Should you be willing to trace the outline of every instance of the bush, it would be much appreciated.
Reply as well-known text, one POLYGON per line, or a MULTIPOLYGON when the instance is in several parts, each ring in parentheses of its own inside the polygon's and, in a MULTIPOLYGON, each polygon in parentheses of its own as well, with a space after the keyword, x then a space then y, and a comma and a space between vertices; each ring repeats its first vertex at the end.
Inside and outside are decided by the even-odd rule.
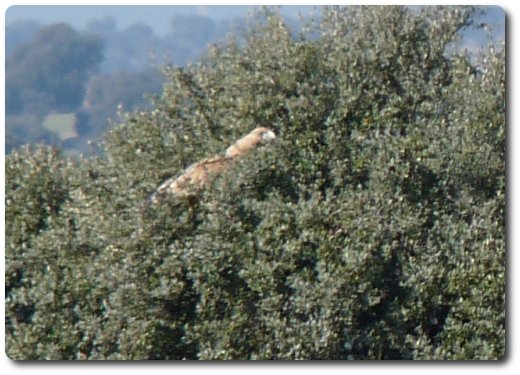
POLYGON ((212 48, 202 63, 183 69, 165 68, 166 86, 152 109, 126 114, 104 140, 105 157, 72 163, 51 149, 19 150, 6 158, 6 334, 8 356, 17 359, 497 359, 505 354, 505 50, 489 50, 475 65, 464 52, 447 56, 445 48, 471 20, 472 8, 441 7, 413 10, 403 7, 324 8, 322 19, 295 39, 280 17, 268 9, 258 14, 251 29, 242 37, 212 48), (279 137, 273 144, 247 156, 194 200, 172 198, 146 209, 140 203, 161 181, 196 160, 221 152, 233 141, 260 124, 272 128, 279 137))

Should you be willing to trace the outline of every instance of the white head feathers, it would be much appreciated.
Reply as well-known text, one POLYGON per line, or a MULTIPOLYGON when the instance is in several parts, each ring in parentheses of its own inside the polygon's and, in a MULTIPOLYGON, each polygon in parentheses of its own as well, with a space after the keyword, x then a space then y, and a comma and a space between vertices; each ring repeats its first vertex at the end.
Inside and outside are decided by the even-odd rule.
POLYGON ((275 139, 276 137, 275 133, 271 130, 267 128, 263 127, 258 127, 251 132, 247 135, 240 139, 234 144, 229 147, 226 151, 225 155, 228 157, 232 157, 234 158, 239 157, 247 153, 261 144, 268 141, 275 139))

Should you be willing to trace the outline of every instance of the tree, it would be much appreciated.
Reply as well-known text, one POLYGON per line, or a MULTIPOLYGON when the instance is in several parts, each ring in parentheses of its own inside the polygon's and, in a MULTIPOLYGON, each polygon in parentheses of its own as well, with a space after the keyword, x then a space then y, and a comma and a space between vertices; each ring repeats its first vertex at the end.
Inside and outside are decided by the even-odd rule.
POLYGON ((122 107, 126 111, 131 111, 138 108, 145 108, 149 103, 147 96, 160 93, 162 84, 162 78, 158 69, 149 69, 144 71, 135 73, 121 72, 110 75, 98 75, 91 78, 88 83, 86 93, 84 99, 82 111, 88 118, 79 130, 82 135, 98 138, 102 135, 107 128, 110 120, 114 120, 117 116, 118 107, 122 107), (132 82, 129 88, 128 82, 132 82))
POLYGON ((326 7, 319 23, 313 23, 296 40, 279 16, 268 8, 259 14, 244 37, 213 48, 203 62, 183 69, 165 68, 165 88, 151 109, 126 114, 103 142, 107 156, 73 163, 48 148, 16 151, 6 159, 6 335, 8 356, 20 359, 499 359, 505 351, 505 49, 489 50, 475 66, 463 52, 447 56, 445 49, 470 22, 473 8, 326 7), (144 210, 139 203, 166 177, 194 161, 218 153, 232 141, 260 124, 274 128, 278 140, 244 159, 200 194, 196 202, 173 198, 144 210))
POLYGON ((15 148, 25 144, 29 141, 36 143, 43 143, 56 146, 60 144, 59 138, 53 133, 42 126, 43 118, 37 115, 25 114, 20 115, 12 115, 6 116, 5 133, 6 133, 5 146, 5 152, 8 153, 15 148))
POLYGON ((6 34, 5 32, 6 40, 6 56, 10 55, 14 49, 20 45, 30 42, 33 38, 36 33, 41 29, 42 25, 34 21, 19 20, 19 21, 13 22, 6 26, 6 34))
POLYGON ((89 74, 94 71, 102 59, 103 44, 100 38, 92 34, 81 35, 68 25, 61 23, 42 28, 29 43, 18 46, 6 61, 6 114, 34 113, 43 114, 50 110, 63 111, 71 111, 77 108, 83 99, 85 83, 89 74))

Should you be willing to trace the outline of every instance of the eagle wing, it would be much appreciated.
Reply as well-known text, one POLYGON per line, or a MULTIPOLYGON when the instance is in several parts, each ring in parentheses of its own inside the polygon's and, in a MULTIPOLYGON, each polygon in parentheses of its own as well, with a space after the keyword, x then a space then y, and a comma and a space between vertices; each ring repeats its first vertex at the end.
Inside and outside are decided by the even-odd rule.
POLYGON ((157 203, 163 195, 170 194, 181 196, 187 196, 191 194, 195 191, 203 188, 209 184, 215 177, 227 170, 233 160, 225 156, 216 155, 212 157, 204 159, 191 165, 182 173, 163 182, 156 190, 153 194, 150 199, 152 203, 157 203))
POLYGON ((259 127, 240 139, 226 150, 225 155, 216 155, 202 160, 191 165, 182 173, 163 182, 147 200, 147 203, 157 203, 167 194, 172 194, 178 196, 188 196, 208 185, 217 176, 229 169, 234 160, 242 156, 266 141, 270 141, 276 137, 273 131, 264 127, 259 127))

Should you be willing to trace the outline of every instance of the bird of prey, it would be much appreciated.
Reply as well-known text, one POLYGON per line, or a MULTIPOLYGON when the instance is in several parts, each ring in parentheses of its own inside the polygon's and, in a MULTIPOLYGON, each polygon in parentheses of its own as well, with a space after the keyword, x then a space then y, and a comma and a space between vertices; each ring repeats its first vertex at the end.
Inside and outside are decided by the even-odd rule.
POLYGON ((195 192, 202 189, 212 182, 216 177, 229 169, 236 160, 255 149, 262 144, 275 138, 275 133, 270 129, 263 127, 259 127, 237 141, 226 150, 224 155, 216 155, 202 160, 192 164, 180 174, 164 181, 148 199, 149 203, 158 203, 165 195, 170 194, 177 196, 190 196, 195 192))
POLYGON ((225 153, 226 157, 234 158, 238 158, 244 155, 260 145, 266 141, 270 141, 276 137, 274 132, 267 128, 263 127, 258 127, 248 134, 237 141, 232 145, 228 147, 225 153))

